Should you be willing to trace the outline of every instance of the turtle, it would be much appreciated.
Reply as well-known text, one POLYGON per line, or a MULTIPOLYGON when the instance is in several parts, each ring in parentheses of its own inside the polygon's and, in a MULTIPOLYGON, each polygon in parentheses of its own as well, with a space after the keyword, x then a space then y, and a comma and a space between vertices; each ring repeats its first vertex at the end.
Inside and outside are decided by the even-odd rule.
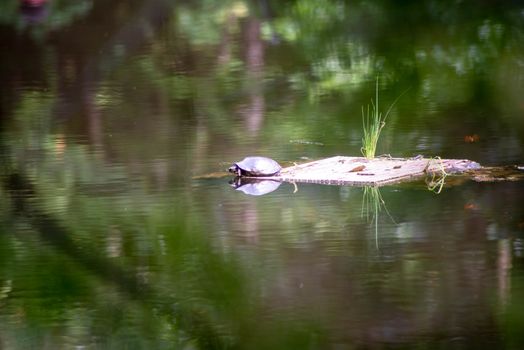
POLYGON ((249 176, 251 177, 270 176, 278 174, 282 168, 277 162, 272 159, 265 157, 255 156, 251 156, 245 158, 241 161, 235 163, 230 167, 229 167, 228 171, 234 173, 238 176, 249 176))

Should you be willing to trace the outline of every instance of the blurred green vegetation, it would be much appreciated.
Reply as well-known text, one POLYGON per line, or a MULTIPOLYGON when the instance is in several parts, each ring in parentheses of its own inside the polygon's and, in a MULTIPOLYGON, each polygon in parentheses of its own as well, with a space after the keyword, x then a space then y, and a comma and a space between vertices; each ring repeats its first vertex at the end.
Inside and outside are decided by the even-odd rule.
MULTIPOLYGON (((46 58, 37 62, 27 62, 41 67, 48 94, 63 95, 67 86, 95 85, 92 104, 103 108, 106 121, 116 127, 142 115, 171 113, 172 125, 187 123, 201 125, 199 139, 209 144, 226 137, 225 148, 240 144, 265 152, 279 145, 289 145, 289 141, 307 139, 325 144, 325 148, 312 150, 309 157, 338 153, 358 154, 361 135, 360 108, 372 98, 374 77, 381 75, 381 93, 388 104, 409 87, 408 93, 392 112, 393 117, 385 131, 381 152, 408 155, 422 151, 447 156, 468 152, 472 148, 448 146, 461 130, 488 138, 492 131, 502 132, 521 149, 524 127, 521 116, 520 97, 522 93, 522 17, 517 15, 518 5, 481 3, 476 5, 451 1, 443 3, 435 1, 409 2, 353 2, 311 0, 280 3, 232 1, 221 2, 209 1, 184 3, 168 8, 169 20, 159 21, 157 17, 144 18, 144 23, 133 23, 146 49, 134 49, 141 44, 122 34, 125 29, 111 28, 113 37, 97 29, 82 48, 64 46, 76 35, 90 33, 84 24, 70 23, 68 29, 47 34, 57 45, 42 44, 46 58), (150 111, 159 100, 163 102, 163 111, 150 111), (471 126, 480 122, 487 128, 483 131, 471 126), (426 125, 425 135, 419 132, 421 123, 426 125), (66 69, 56 69, 65 59, 66 69), (187 110, 192 105, 199 108, 187 110)), ((139 2, 126 3, 117 1, 106 16, 126 16, 132 20, 144 12, 139 2)), ((490 154, 485 148, 471 154, 472 159, 485 156, 490 163, 498 156, 509 162, 518 158, 519 152, 490 154)), ((108 9, 100 2, 84 2, 86 21, 108 9)), ((301 155, 296 147, 279 147, 282 151, 281 158, 293 159, 301 155)), ((66 97, 85 99, 85 92, 77 89, 66 97)), ((60 2, 49 2, 54 11, 62 13, 60 2)), ((152 1, 151 8, 166 6, 162 1, 152 1)), ((46 27, 34 26, 41 36, 45 36, 46 27)), ((65 5, 63 15, 76 12, 65 5)), ((494 148, 506 150, 503 144, 496 144, 494 148)))

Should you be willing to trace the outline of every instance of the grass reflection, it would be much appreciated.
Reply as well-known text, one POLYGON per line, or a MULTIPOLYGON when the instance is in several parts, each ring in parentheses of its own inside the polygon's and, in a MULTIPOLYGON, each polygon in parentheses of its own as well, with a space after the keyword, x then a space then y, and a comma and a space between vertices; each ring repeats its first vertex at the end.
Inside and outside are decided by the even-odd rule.
POLYGON ((379 248, 378 237, 378 220, 379 214, 383 209, 391 219, 394 223, 394 221, 386 207, 385 202, 381 194, 379 187, 369 186, 365 186, 363 192, 362 205, 361 212, 361 216, 366 218, 369 221, 374 222, 375 238, 375 242, 377 250, 379 248))
POLYGON ((442 159, 438 156, 429 159, 426 169, 431 169, 428 173, 429 177, 428 175, 425 180, 428 190, 437 194, 440 194, 445 184, 445 179, 449 174, 445 171, 445 167, 442 163, 442 159), (432 169, 435 165, 436 169, 432 169))

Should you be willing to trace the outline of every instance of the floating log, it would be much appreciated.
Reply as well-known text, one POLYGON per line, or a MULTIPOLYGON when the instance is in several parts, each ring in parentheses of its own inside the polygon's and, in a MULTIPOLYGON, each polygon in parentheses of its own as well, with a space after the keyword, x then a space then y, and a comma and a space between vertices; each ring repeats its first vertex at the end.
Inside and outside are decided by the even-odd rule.
POLYGON ((377 186, 404 181, 429 174, 439 174, 446 175, 450 173, 463 172, 482 168, 478 163, 464 159, 452 159, 426 158, 419 156, 412 158, 403 158, 381 157, 370 159, 359 157, 336 156, 289 167, 282 169, 278 175, 263 177, 256 177, 256 179, 264 179, 278 181, 315 183, 341 185, 368 186, 377 186))

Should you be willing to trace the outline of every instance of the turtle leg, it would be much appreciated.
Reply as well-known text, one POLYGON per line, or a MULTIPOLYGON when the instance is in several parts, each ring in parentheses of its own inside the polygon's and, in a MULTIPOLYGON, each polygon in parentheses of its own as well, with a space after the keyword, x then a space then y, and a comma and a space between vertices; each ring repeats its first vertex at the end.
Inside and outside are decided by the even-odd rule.
POLYGON ((240 178, 241 175, 241 169, 239 168, 237 168, 237 173, 240 178))

